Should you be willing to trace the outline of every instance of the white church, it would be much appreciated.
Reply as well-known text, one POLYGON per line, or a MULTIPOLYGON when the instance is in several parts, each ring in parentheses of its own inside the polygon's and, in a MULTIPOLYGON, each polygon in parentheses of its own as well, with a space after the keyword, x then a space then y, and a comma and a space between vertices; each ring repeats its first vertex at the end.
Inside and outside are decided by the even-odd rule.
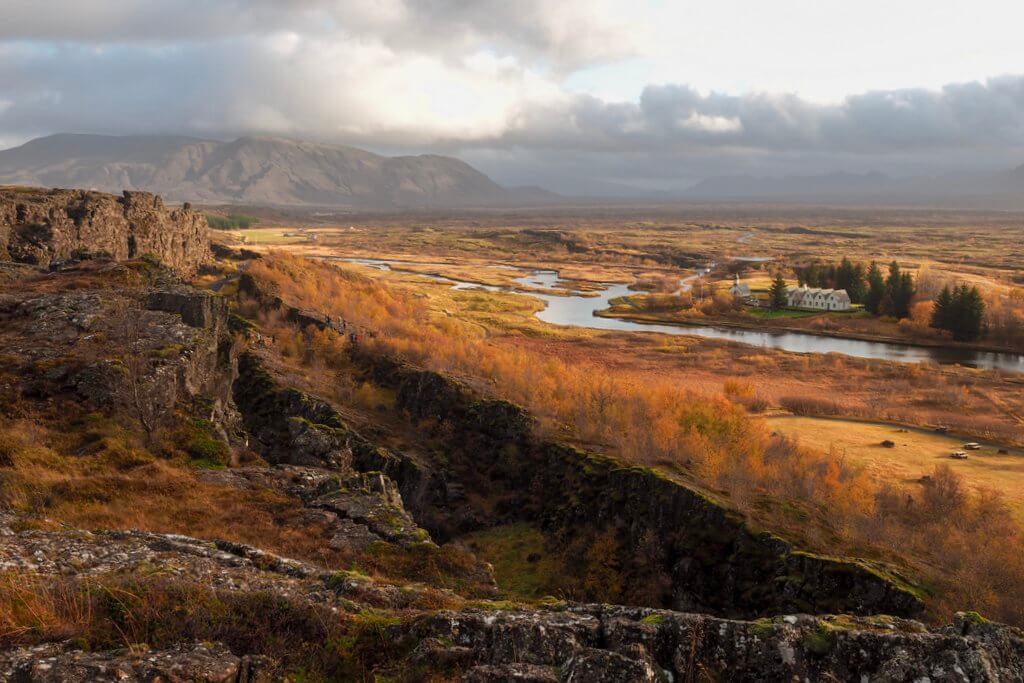
POLYGON ((833 289, 811 288, 805 285, 787 290, 787 303, 788 307, 813 310, 846 311, 852 308, 850 299, 845 289, 833 289))

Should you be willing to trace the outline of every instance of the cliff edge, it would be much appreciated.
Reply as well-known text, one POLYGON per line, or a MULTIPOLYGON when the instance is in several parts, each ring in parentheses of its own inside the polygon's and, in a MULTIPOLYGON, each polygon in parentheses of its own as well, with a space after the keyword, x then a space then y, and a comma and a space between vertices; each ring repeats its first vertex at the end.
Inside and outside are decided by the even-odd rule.
POLYGON ((168 210, 159 196, 150 193, 124 191, 121 197, 93 191, 18 187, 0 188, 0 260, 10 260, 47 267, 85 253, 106 255, 118 260, 130 259, 149 254, 180 275, 190 275, 211 258, 206 218, 186 204, 180 209, 168 210))

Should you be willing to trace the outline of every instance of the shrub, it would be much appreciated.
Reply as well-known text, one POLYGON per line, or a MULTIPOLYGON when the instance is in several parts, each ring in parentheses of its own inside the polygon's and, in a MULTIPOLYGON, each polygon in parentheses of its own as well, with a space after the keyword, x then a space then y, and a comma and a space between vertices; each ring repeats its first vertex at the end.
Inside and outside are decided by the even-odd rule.
POLYGON ((787 410, 797 415, 841 415, 846 413, 844 407, 835 400, 823 398, 802 396, 787 396, 779 399, 781 406, 787 410))
POLYGON ((187 429, 184 449, 198 466, 225 466, 228 462, 230 455, 230 448, 217 434, 213 424, 206 420, 199 419, 192 422, 187 429))

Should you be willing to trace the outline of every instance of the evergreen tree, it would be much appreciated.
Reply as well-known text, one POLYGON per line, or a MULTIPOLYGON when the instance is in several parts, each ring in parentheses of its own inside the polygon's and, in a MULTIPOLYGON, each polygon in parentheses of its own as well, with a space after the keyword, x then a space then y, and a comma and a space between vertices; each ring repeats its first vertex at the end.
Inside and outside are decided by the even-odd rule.
POLYGON ((960 300, 957 307, 958 311, 956 327, 953 331, 954 340, 962 341, 973 341, 980 338, 983 330, 984 302, 977 287, 968 288, 966 284, 961 287, 960 300))
POLYGON ((950 330, 953 305, 953 297, 948 285, 946 285, 937 297, 934 302, 930 325, 935 329, 950 330))
POLYGON ((881 306, 882 312, 900 319, 908 317, 915 290, 912 276, 908 273, 903 273, 897 262, 893 260, 889 267, 889 274, 885 281, 885 288, 881 306))
POLYGON ((950 331, 956 341, 974 341, 981 337, 983 331, 984 309, 984 302, 977 287, 969 287, 965 283, 952 290, 946 286, 936 299, 931 323, 932 327, 950 331))
POLYGON ((787 293, 787 287, 780 271, 776 276, 770 288, 770 305, 773 310, 778 310, 784 308, 788 304, 787 293))
POLYGON ((916 289, 912 275, 909 273, 902 273, 897 291, 894 299, 896 318, 903 318, 909 317, 913 299, 916 293, 916 289))
POLYGON ((872 261, 869 270, 867 280, 867 291, 864 300, 865 308, 871 313, 876 315, 880 313, 883 300, 885 296, 886 284, 881 272, 876 262, 872 261))
POLYGON ((849 285, 845 288, 849 296, 852 303, 863 303, 867 293, 867 285, 865 279, 864 269, 862 264, 858 263, 851 269, 849 285))

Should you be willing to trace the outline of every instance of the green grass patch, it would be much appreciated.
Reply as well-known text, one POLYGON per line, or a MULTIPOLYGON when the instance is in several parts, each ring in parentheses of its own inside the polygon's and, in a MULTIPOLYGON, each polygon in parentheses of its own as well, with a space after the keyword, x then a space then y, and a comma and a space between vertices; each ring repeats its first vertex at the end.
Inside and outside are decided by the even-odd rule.
POLYGON ((460 540, 472 549, 482 559, 492 564, 499 587, 510 594, 527 598, 540 598, 546 596, 560 574, 560 563, 546 548, 546 538, 542 532, 524 523, 517 523, 494 527, 468 535, 460 540))
POLYGON ((763 320, 784 319, 788 318, 793 319, 804 318, 822 315, 822 311, 813 311, 787 308, 774 310, 763 308, 750 308, 746 311, 751 317, 763 320))
POLYGON ((255 217, 242 214, 230 214, 226 216, 222 216, 210 214, 206 214, 207 223, 211 228, 223 230, 243 229, 247 229, 258 223, 259 219, 255 217))

